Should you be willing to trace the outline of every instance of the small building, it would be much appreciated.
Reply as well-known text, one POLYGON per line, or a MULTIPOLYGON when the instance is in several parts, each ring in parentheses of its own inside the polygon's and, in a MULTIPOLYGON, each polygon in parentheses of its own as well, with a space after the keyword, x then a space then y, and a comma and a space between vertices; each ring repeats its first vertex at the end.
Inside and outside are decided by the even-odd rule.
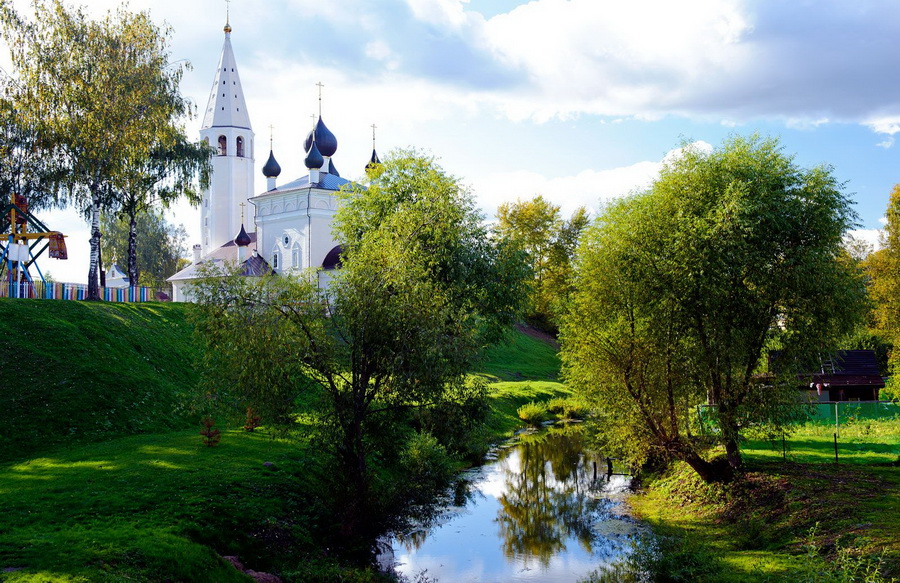
POLYGON ((885 385, 884 378, 881 376, 875 352, 871 350, 840 350, 830 357, 821 360, 815 372, 802 373, 797 376, 801 382, 800 389, 808 392, 811 401, 827 402, 842 401, 878 401, 879 392, 885 385))
POLYGON ((106 287, 117 288, 123 288, 130 287, 130 281, 128 276, 117 264, 113 264, 106 275, 106 287))

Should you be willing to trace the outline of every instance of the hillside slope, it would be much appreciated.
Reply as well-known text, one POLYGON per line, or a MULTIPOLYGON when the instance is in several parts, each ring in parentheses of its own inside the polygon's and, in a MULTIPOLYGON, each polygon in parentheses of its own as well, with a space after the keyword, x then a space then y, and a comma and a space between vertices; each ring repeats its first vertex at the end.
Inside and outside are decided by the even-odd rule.
POLYGON ((191 400, 183 397, 197 384, 198 376, 193 367, 198 352, 187 315, 192 306, 181 304, 126 304, 61 301, 0 299, 0 460, 17 459, 56 445, 100 440, 118 436, 183 428, 196 423, 195 414, 189 419, 185 407, 191 400))

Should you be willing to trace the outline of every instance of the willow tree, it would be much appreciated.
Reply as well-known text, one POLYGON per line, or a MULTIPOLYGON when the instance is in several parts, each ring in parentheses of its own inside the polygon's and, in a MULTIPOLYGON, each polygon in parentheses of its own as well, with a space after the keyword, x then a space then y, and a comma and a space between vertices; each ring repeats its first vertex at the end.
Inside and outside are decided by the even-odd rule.
POLYGON ((316 272, 259 279, 211 276, 197 283, 195 296, 200 304, 199 328, 207 342, 208 373, 213 375, 212 388, 225 386, 287 419, 294 396, 313 385, 326 401, 326 420, 336 435, 331 444, 346 491, 341 516, 347 533, 360 534, 369 526, 373 441, 398 411, 429 406, 467 395, 473 388, 467 376, 482 347, 499 339, 517 317, 524 297, 526 271, 520 256, 488 236, 471 195, 430 159, 409 151, 390 155, 366 187, 348 191, 335 221, 335 232, 342 245, 342 267, 328 287, 319 286, 316 272))
POLYGON ((668 164, 649 190, 613 203, 586 234, 578 255, 573 300, 563 327, 563 357, 569 382, 592 398, 605 422, 602 430, 610 444, 637 462, 654 452, 686 461, 706 480, 728 479, 741 466, 739 432, 751 425, 784 421, 797 411, 796 376, 790 381, 791 366, 832 350, 840 337, 851 331, 864 311, 864 288, 855 263, 846 260, 841 239, 856 219, 849 201, 829 167, 800 168, 774 139, 733 137, 711 153, 688 146, 681 157, 668 164), (704 401, 716 407, 716 435, 725 448, 728 465, 713 466, 690 436, 689 409, 704 401), (769 349, 780 349, 785 382, 772 382, 757 375, 769 349))
POLYGON ((66 168, 66 179, 61 188, 65 197, 75 203, 91 224, 88 294, 90 299, 99 299, 98 276, 101 237, 99 221, 101 209, 117 207, 133 173, 139 171, 160 145, 172 146, 171 135, 182 132, 178 120, 190 111, 187 102, 180 96, 178 86, 184 65, 169 63, 169 47, 171 30, 154 25, 147 12, 133 13, 121 8, 98 20, 91 19, 82 8, 68 7, 60 0, 35 0, 33 19, 25 19, 5 4, 2 9, 4 31, 9 42, 15 75, 22 90, 19 106, 47 144, 61 152, 66 168))

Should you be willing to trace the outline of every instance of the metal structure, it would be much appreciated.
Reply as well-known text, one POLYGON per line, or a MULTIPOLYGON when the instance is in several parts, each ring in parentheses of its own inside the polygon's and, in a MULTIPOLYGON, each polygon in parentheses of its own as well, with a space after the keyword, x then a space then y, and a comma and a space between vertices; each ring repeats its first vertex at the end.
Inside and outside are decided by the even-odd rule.
MULTIPOLYGON (((35 281, 30 272, 33 266, 41 284, 46 284, 44 277, 36 261, 44 252, 49 250, 49 257, 59 259, 67 259, 65 237, 61 232, 53 231, 29 212, 26 197, 11 193, 9 202, 0 207, 0 280, 6 293, 1 295, 14 298, 35 297, 35 281)), ((46 290, 46 285, 41 285, 39 289, 46 290)))

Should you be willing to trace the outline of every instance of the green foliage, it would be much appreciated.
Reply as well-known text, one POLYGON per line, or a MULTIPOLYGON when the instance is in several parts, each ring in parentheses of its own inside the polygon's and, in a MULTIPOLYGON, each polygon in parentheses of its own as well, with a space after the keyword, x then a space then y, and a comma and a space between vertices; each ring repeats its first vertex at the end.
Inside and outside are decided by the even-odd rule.
POLYGON ((505 381, 513 381, 527 379, 554 381, 559 377, 560 361, 556 347, 546 341, 535 338, 529 335, 526 328, 522 328, 519 333, 512 334, 503 342, 489 347, 483 351, 479 360, 474 366, 471 372, 485 375, 489 378, 494 378, 505 381))
POLYGON ((539 195, 531 200, 500 204, 497 210, 497 222, 495 232, 526 253, 532 270, 530 317, 535 321, 540 321, 552 330, 561 305, 565 302, 571 290, 571 258, 574 254, 581 231, 588 225, 588 214, 584 207, 578 208, 567 222, 560 217, 560 207, 552 204, 539 195))
POLYGON ((148 12, 132 13, 122 7, 99 20, 92 20, 83 8, 68 7, 60 0, 35 0, 33 21, 22 17, 7 2, 0 7, 0 18, 18 83, 15 98, 16 106, 30 116, 21 121, 42 136, 40 147, 64 162, 64 172, 59 173, 61 194, 91 220, 91 254, 88 278, 89 298, 98 300, 99 220, 100 210, 130 205, 127 194, 145 196, 152 187, 135 177, 152 175, 151 186, 165 180, 183 187, 197 171, 205 176, 209 168, 208 147, 190 145, 183 137, 182 118, 192 114, 190 102, 180 95, 179 84, 186 64, 169 62, 170 29, 156 27, 148 12))
POLYGON ((199 379, 193 367, 199 354, 187 316, 194 306, 179 304, 98 304, 70 301, 2 299, 0 303, 0 352, 16 356, 6 360, 0 372, 0 460, 13 459, 60 445, 107 439, 118 436, 194 427, 197 417, 193 410, 193 390, 199 379))
POLYGON ((535 426, 539 425, 547 419, 548 413, 546 406, 542 403, 537 403, 531 402, 518 408, 517 412, 518 418, 530 425, 535 426))
POLYGON ((197 284, 198 326, 206 343, 207 388, 228 401, 242 400, 278 424, 287 421, 294 401, 305 392, 321 397, 321 420, 331 438, 326 443, 334 455, 348 502, 341 506, 343 527, 348 535, 361 534, 373 526, 372 464, 377 462, 375 445, 383 434, 394 435, 398 412, 477 397, 482 391, 466 378, 482 347, 503 337, 519 314, 524 289, 522 257, 489 239, 469 193, 430 159, 411 152, 392 153, 371 177, 368 188, 347 193, 335 222, 335 231, 343 247, 342 268, 327 288, 319 288, 315 272, 289 277, 247 278, 212 272, 197 284))
POLYGON ((637 465, 654 453, 686 460, 707 479, 728 479, 730 471, 706 463, 688 436, 690 408, 704 400, 717 405, 718 433, 731 468, 740 468, 739 429, 760 423, 777 423, 795 412, 795 374, 800 362, 829 350, 856 325, 866 306, 858 266, 846 258, 841 239, 855 219, 848 200, 829 167, 799 168, 774 139, 733 137, 710 154, 687 144, 678 158, 668 164, 648 191, 614 202, 583 237, 576 266, 575 291, 562 328, 563 356, 567 380, 596 407, 605 444, 637 465), (780 346, 783 379, 763 385, 754 377, 768 347, 780 346))
MULTIPOLYGON (((177 271, 179 260, 187 251, 185 244, 187 234, 183 225, 175 226, 166 220, 161 210, 149 209, 137 215, 136 222, 136 269, 139 277, 132 284, 159 289, 164 289, 170 286, 165 280, 177 271)), ((116 264, 128 275, 130 239, 130 226, 128 217, 118 214, 114 215, 103 213, 101 217, 102 243, 102 252, 107 267, 116 264)))

